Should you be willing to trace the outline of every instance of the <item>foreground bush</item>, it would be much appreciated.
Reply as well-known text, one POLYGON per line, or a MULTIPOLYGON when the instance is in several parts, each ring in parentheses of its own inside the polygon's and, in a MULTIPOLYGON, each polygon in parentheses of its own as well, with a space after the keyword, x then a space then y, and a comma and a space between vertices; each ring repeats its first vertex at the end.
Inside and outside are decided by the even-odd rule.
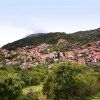
POLYGON ((17 76, 19 75, 12 73, 14 74, 10 74, 4 71, 0 71, 0 100, 16 100, 22 93, 22 87, 24 83, 23 84, 23 80, 22 82, 21 79, 17 76))
POLYGON ((45 77, 46 77, 44 73, 40 72, 31 71, 27 70, 23 70, 21 73, 21 79, 25 82, 25 86, 36 85, 37 85, 44 81, 45 77))
POLYGON ((56 100, 85 100, 86 96, 97 90, 95 90, 93 89, 96 84, 97 80, 96 78, 92 76, 91 72, 88 72, 85 67, 85 66, 77 64, 73 64, 64 62, 56 66, 55 67, 53 70, 48 76, 44 84, 43 88, 43 92, 47 97, 47 99, 56 100))

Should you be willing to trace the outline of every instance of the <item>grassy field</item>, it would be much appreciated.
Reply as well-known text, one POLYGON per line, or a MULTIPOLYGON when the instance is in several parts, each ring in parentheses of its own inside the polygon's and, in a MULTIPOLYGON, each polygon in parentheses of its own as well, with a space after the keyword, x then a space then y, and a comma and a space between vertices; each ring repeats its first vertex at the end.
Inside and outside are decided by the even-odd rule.
POLYGON ((42 84, 34 86, 29 86, 25 88, 22 90, 24 94, 26 94, 31 88, 33 92, 37 92, 42 91, 42 84))
POLYGON ((87 100, 100 100, 100 92, 97 93, 87 98, 87 100))
POLYGON ((30 89, 34 92, 39 92, 39 100, 46 100, 46 97, 42 94, 42 90, 43 86, 42 84, 34 86, 29 86, 27 87, 22 90, 23 92, 23 94, 29 93, 28 92, 30 89))

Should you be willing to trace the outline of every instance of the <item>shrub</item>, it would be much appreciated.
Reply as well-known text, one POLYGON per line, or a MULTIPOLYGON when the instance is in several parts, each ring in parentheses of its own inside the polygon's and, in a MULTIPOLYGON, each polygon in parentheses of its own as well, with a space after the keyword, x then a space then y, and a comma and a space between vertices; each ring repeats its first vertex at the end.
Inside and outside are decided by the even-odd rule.
POLYGON ((46 77, 44 73, 40 72, 33 71, 27 70, 23 70, 21 73, 21 79, 25 82, 25 86, 36 85, 37 85, 44 81, 45 77, 46 77))
POLYGON ((96 84, 97 80, 95 76, 94 78, 91 73, 92 72, 87 71, 85 66, 77 64, 72 64, 68 62, 65 62, 61 63, 54 67, 53 71, 49 74, 45 82, 44 81, 43 90, 44 95, 48 96, 47 97, 47 99, 56 100, 82 100, 86 99, 86 96, 91 94, 92 93, 93 93, 98 90, 95 88, 94 88, 96 84))
POLYGON ((13 73, 14 74, 10 74, 6 72, 1 72, 0 70, 0 100, 16 100, 16 98, 20 96, 22 92, 22 85, 25 83, 23 83, 18 75, 13 73))

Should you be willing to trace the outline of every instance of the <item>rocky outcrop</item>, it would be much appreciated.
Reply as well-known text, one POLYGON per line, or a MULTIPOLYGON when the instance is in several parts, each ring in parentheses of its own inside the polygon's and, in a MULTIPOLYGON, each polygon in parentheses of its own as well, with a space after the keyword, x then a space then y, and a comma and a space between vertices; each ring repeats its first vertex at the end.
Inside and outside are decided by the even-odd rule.
POLYGON ((59 39, 57 44, 64 46, 67 46, 68 45, 68 41, 64 39, 59 39))

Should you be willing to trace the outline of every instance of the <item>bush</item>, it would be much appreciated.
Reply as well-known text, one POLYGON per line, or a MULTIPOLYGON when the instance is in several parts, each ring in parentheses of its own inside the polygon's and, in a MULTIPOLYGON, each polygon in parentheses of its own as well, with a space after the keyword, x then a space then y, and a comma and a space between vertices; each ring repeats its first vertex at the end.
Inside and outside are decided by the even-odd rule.
POLYGON ((64 63, 61 63, 54 67, 53 71, 49 74, 45 82, 44 81, 43 90, 44 95, 48 96, 47 97, 47 99, 56 100, 82 100, 86 99, 86 96, 91 94, 92 93, 93 93, 98 90, 96 88, 94 89, 95 86, 97 81, 96 77, 93 77, 91 73, 92 72, 87 71, 85 66, 77 64, 72 64, 68 62, 68 63, 66 62, 62 62, 64 63))
POLYGON ((100 72, 99 70, 98 74, 97 78, 98 76, 98 80, 100 83, 100 72))
POLYGON ((27 70, 22 70, 20 74, 20 76, 22 80, 23 82, 24 80, 25 86, 27 86, 31 85, 31 81, 30 72, 27 70))
POLYGON ((34 73, 32 77, 31 75, 31 85, 37 85, 41 83, 41 79, 37 73, 35 73, 35 75, 34 73))
POLYGON ((14 74, 10 74, 6 72, 2 71, 0 71, 0 100, 16 100, 18 96, 19 97, 21 95, 22 91, 22 85, 25 83, 23 83, 18 75, 13 73, 14 74))
POLYGON ((46 77, 44 73, 40 72, 33 71, 27 70, 23 70, 21 73, 21 79, 25 82, 25 86, 36 85, 37 85, 44 81, 45 77, 46 77))
POLYGON ((91 72, 84 72, 84 74, 83 75, 84 77, 83 77, 84 83, 85 85, 84 85, 84 88, 80 92, 82 96, 87 97, 89 95, 93 94, 93 93, 97 92, 99 88, 98 88, 98 85, 100 86, 98 83, 97 78, 93 76, 91 72), (98 84, 98 85, 97 85, 98 84))
POLYGON ((46 77, 44 73, 38 72, 32 72, 31 79, 31 85, 37 85, 44 81, 45 77, 46 77))
POLYGON ((43 64, 45 65, 40 65, 32 68, 30 69, 31 71, 40 72, 46 74, 48 73, 48 70, 47 65, 43 64))

